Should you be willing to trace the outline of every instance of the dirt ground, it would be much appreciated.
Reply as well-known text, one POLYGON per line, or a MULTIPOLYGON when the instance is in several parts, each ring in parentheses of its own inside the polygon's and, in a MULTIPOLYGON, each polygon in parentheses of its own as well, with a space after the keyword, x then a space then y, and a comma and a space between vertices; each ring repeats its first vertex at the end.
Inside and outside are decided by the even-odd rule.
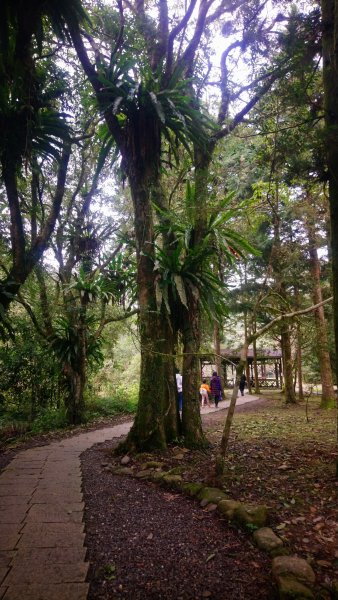
MULTIPOLYGON (((113 456, 111 444, 107 443, 88 450, 83 456, 84 490, 86 505, 86 524, 88 556, 91 563, 89 600, 124 598, 132 599, 198 600, 204 598, 219 600, 275 598, 275 593, 271 583, 271 560, 255 548, 250 534, 231 526, 216 513, 201 508, 198 502, 150 483, 130 477, 113 475, 105 469, 108 462, 117 465, 121 459, 113 456)), ((307 419, 304 405, 286 408, 279 398, 266 399, 238 407, 226 460, 226 471, 222 481, 215 481, 214 461, 226 414, 225 410, 203 416, 203 424, 211 445, 207 451, 179 452, 177 446, 150 458, 163 461, 168 468, 181 466, 184 479, 220 486, 230 498, 269 505, 271 525, 289 551, 309 561, 316 574, 316 599, 334 599, 333 582, 338 580, 337 482, 334 477, 337 452, 335 444, 335 411, 320 411, 317 399, 309 405, 307 419)), ((131 457, 131 465, 138 468, 148 457, 143 456, 131 457)))

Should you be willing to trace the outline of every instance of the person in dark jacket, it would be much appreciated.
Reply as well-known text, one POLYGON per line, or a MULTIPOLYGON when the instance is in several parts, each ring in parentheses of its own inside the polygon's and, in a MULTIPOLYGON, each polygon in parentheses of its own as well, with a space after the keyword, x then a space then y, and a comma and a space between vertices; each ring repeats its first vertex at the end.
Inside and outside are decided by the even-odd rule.
POLYGON ((244 374, 242 374, 240 379, 239 388, 242 396, 244 396, 244 390, 246 383, 246 375, 244 374))
POLYGON ((215 403, 215 407, 218 408, 218 404, 222 397, 222 389, 220 377, 218 376, 216 371, 214 371, 211 378, 210 383, 211 395, 213 398, 215 403))

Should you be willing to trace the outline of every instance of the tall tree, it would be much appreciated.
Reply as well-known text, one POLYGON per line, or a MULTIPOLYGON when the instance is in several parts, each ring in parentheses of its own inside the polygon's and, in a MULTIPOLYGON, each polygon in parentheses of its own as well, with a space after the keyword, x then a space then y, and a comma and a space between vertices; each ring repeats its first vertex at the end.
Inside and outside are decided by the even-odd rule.
MULTIPOLYGON (((0 148, 1 179, 5 187, 11 223, 11 245, 12 263, 0 283, 0 318, 5 324, 5 312, 47 247, 63 197, 66 171, 71 149, 69 130, 65 117, 60 111, 58 99, 62 93, 62 79, 50 60, 43 56, 44 42, 51 30, 64 39, 67 35, 67 23, 76 24, 85 18, 80 0, 60 1, 56 7, 53 1, 13 2, 3 0, 0 10, 0 49, 1 53, 0 70, 1 93, 0 100, 0 126, 2 133, 0 148), (34 231, 31 240, 26 239, 24 214, 27 208, 23 206, 20 187, 28 169, 32 174, 32 205, 35 201, 34 173, 42 156, 56 158, 58 163, 58 186, 48 216, 39 231, 34 231), (55 84, 59 75, 60 83, 55 84)), ((54 48, 48 47, 53 55, 56 45, 54 41, 54 48)))

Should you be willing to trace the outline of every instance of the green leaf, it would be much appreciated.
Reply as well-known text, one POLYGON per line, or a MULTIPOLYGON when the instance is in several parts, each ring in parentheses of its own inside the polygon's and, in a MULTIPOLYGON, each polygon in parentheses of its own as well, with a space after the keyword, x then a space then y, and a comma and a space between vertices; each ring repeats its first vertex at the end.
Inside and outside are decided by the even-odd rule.
POLYGON ((183 278, 180 275, 174 274, 174 279, 176 288, 181 301, 184 306, 188 309, 188 306, 186 294, 184 282, 183 278))

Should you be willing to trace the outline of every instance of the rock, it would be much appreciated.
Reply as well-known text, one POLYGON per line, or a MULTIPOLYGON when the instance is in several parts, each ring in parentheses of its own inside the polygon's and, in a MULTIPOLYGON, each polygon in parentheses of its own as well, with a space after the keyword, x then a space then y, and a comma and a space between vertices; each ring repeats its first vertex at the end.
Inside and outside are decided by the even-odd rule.
POLYGON ((295 556, 280 556, 273 559, 272 564, 272 573, 275 579, 285 576, 294 578, 303 583, 312 585, 315 581, 315 575, 312 568, 305 560, 295 556))
POLYGON ((171 469, 167 472, 173 475, 181 475, 186 471, 186 467, 182 466, 178 466, 171 469))
POLYGON ((200 501, 206 500, 205 505, 209 503, 213 503, 217 504, 222 500, 226 499, 227 498, 224 492, 217 488, 207 487, 202 487, 202 489, 198 492, 197 497, 200 501))
POLYGON ((129 476, 134 474, 134 472, 132 468, 128 467, 121 467, 119 470, 119 474, 123 475, 127 475, 129 476))
POLYGON ((151 478, 153 474, 153 471, 150 469, 145 469, 136 473, 135 476, 137 478, 144 479, 151 478))
POLYGON ((258 547, 263 551, 270 552, 282 546, 283 546, 283 541, 274 533, 272 529, 267 527, 264 527, 257 530, 253 533, 253 537, 258 547))
POLYGON ((141 465, 140 466, 141 470, 154 469, 160 469, 164 467, 166 465, 162 462, 156 461, 148 461, 141 465))
POLYGON ((127 455, 123 456, 120 462, 123 465, 127 465, 131 460, 131 458, 127 455))
POLYGON ((177 488, 181 488, 182 484, 182 477, 179 475, 173 475, 169 473, 163 475, 162 480, 163 482, 171 487, 177 488))
POLYGON ((166 473, 161 471, 152 471, 151 478, 154 482, 158 482, 159 481, 163 478, 166 473))
POLYGON ((280 577, 278 582, 279 600, 313 600, 314 596, 311 590, 307 587, 295 579, 284 576, 280 577))
POLYGON ((302 600, 314 598, 311 588, 315 581, 315 575, 310 565, 305 560, 295 556, 280 556, 273 559, 272 564, 272 573, 278 587, 280 600, 302 600))
POLYGON ((101 467, 105 467, 109 466, 109 463, 107 462, 102 462, 101 465, 101 467))
POLYGON ((132 469, 127 467, 116 467, 110 469, 111 472, 116 475, 133 475, 134 473, 132 469))
POLYGON ((178 460, 183 460, 185 457, 185 455, 181 452, 181 453, 176 454, 175 453, 174 458, 178 460))
POLYGON ((268 511, 266 506, 262 505, 256 505, 240 504, 234 511, 233 520, 239 524, 243 526, 250 526, 259 528, 265 526, 267 521, 268 515, 268 511))
POLYGON ((208 512, 212 512, 216 510, 217 508, 217 504, 209 503, 207 507, 206 506, 206 511, 208 512))
POLYGON ((197 495, 203 487, 202 483, 186 482, 182 484, 182 491, 188 495, 191 496, 197 496, 197 495))
POLYGON ((227 499, 223 499, 225 500, 221 500, 218 504, 218 509, 221 513, 222 515, 226 516, 229 520, 233 520, 234 511, 239 507, 241 503, 238 501, 227 499))

